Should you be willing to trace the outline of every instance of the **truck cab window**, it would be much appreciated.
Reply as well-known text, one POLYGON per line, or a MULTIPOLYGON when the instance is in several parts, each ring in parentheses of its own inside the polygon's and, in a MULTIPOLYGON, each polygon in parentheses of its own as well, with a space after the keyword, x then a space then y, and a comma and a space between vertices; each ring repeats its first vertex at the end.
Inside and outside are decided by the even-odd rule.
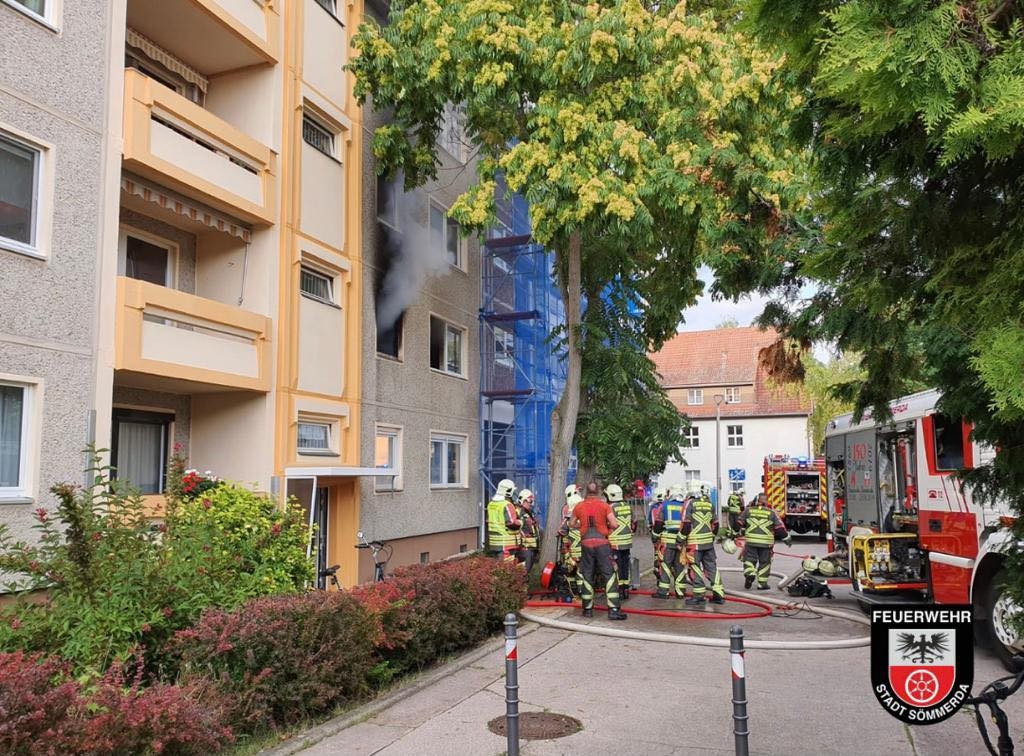
POLYGON ((936 469, 943 471, 957 470, 964 467, 964 434, 962 424, 958 421, 954 421, 946 415, 938 413, 933 416, 933 428, 936 469))

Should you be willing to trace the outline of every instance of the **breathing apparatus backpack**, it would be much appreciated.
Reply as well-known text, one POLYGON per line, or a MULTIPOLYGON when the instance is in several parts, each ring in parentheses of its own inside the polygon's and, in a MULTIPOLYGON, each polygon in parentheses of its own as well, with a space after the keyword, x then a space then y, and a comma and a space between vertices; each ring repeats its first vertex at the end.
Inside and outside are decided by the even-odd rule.
POLYGON ((788 586, 787 591, 790 596, 798 597, 817 598, 824 597, 832 600, 833 596, 830 588, 826 583, 815 580, 806 576, 801 576, 788 586))

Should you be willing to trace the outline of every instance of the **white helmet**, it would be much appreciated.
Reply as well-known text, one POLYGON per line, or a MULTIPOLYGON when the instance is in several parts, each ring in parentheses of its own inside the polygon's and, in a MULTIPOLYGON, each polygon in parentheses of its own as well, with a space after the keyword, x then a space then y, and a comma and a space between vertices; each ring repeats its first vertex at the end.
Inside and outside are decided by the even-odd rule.
POLYGON ((802 560, 802 566, 805 572, 809 573, 813 573, 818 571, 820 563, 818 558, 810 556, 802 560))
POLYGON ((571 484, 565 488, 566 503, 568 507, 572 507, 584 500, 579 491, 579 487, 575 484, 571 484))
POLYGON ((623 489, 618 485, 613 483, 607 486, 604 492, 608 501, 613 503, 623 501, 623 489))
POLYGON ((818 566, 818 572, 825 577, 833 577, 837 571, 836 563, 827 559, 820 559, 818 566))
POLYGON ((681 501, 683 497, 684 493, 683 486, 679 484, 674 484, 669 487, 667 497, 672 499, 681 501))
POLYGON ((519 492, 518 497, 518 502, 522 505, 528 505, 532 506, 535 498, 533 493, 528 489, 524 488, 519 492))
POLYGON ((514 495, 516 488, 514 483, 509 479, 503 479, 498 484, 495 496, 496 499, 501 499, 510 498, 514 495))
POLYGON ((722 545, 723 551, 727 554, 734 554, 738 551, 738 546, 734 540, 730 538, 722 541, 722 545))
POLYGON ((690 495, 697 496, 702 493, 703 485, 700 481, 696 480, 691 480, 688 484, 687 489, 687 493, 690 495))
POLYGON ((657 488, 654 492, 654 498, 655 502, 660 502, 664 501, 665 497, 665 490, 661 488, 657 488))

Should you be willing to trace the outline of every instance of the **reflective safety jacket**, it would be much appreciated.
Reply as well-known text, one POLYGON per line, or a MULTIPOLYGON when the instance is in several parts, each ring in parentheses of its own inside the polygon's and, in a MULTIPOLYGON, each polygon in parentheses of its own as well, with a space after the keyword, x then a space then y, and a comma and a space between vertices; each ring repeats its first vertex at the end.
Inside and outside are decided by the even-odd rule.
POLYGON ((529 549, 537 549, 539 545, 539 526, 535 516, 532 511, 519 507, 518 511, 521 523, 520 535, 522 547, 529 549))
POLYGON ((742 497, 735 493, 733 493, 728 497, 727 504, 727 511, 732 514, 741 514, 743 507, 743 501, 742 497))
POLYGON ((687 536, 688 544, 697 546, 699 550, 713 549, 714 538, 718 528, 716 507, 708 499, 693 499, 685 507, 681 530, 681 532, 687 536))
POLYGON ((520 537, 518 531, 521 525, 515 506, 512 502, 502 499, 492 499, 487 506, 487 548, 493 550, 503 549, 518 546, 520 537))
POLYGON ((611 505, 617 521, 617 526, 609 535, 609 541, 612 549, 631 549, 635 525, 632 508, 627 502, 617 502, 611 505))
POLYGON ((664 521, 664 529, 661 534, 661 539, 663 543, 670 544, 675 544, 677 540, 681 528, 684 505, 681 501, 674 499, 669 499, 663 502, 662 509, 664 521))
POLYGON ((582 534, 578 528, 570 528, 569 525, 572 515, 572 508, 565 504, 562 511, 563 523, 558 533, 563 537, 563 551, 569 556, 577 560, 582 559, 582 534))
POLYGON ((757 506, 752 506, 742 513, 738 523, 741 528, 745 528, 746 543, 755 546, 770 546, 774 544, 776 534, 783 538, 788 532, 777 514, 772 508, 757 506))

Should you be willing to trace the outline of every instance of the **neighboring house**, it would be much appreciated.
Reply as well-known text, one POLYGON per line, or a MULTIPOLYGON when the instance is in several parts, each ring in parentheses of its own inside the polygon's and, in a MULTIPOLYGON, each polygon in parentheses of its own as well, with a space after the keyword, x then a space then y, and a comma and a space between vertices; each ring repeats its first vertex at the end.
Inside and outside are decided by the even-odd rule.
POLYGON ((770 454, 808 455, 811 445, 807 422, 811 407, 809 399, 794 388, 774 385, 759 366, 759 351, 777 340, 775 331, 743 327, 679 333, 667 341, 659 352, 651 355, 661 376, 661 383, 680 412, 690 418, 691 424, 686 432, 688 444, 682 449, 686 464, 670 463, 658 479, 658 486, 701 479, 716 486, 716 409, 720 411, 720 450, 722 486, 725 491, 744 490, 748 499, 760 491, 763 459, 770 454))
POLYGON ((0 4, 0 36, 3 40, 0 62, 0 520, 18 540, 33 538, 34 509, 56 504, 48 489, 56 482, 83 483, 84 448, 97 438, 96 396, 97 308, 101 280, 100 250, 116 239, 116 211, 105 206, 110 187, 116 187, 120 130, 118 119, 108 123, 108 100, 120 98, 111 85, 111 69, 105 50, 119 38, 117 9, 100 0, 3 0, 0 4))
MULTIPOLYGON (((369 103, 362 113, 363 143, 363 250, 362 313, 365 324, 362 343, 362 458, 365 464, 394 474, 362 479, 359 524, 367 539, 387 540, 394 549, 388 569, 404 564, 433 561, 479 546, 480 487, 477 461, 479 453, 479 355, 477 317, 480 299, 480 245, 475 237, 464 237, 446 210, 475 179, 472 149, 464 137, 459 109, 449 106, 438 142, 438 179, 406 194, 400 180, 378 179, 370 142, 375 128, 386 123, 387 114, 374 111, 369 103)), ((369 2, 366 7, 380 23, 386 21, 387 3, 369 2)), ((370 554, 361 553, 360 580, 373 578, 370 554)))
POLYGON ((90 438, 110 450, 111 465, 159 507, 165 489, 168 458, 177 448, 190 465, 301 502, 319 531, 313 549, 320 567, 338 562, 342 583, 358 578, 352 549, 359 523, 359 476, 375 471, 359 468, 361 311, 362 129, 345 65, 363 4, 321 0, 121 0, 110 3, 49 0, 0 0, 0 19, 7 44, 0 76, 0 259, 4 296, 0 309, 0 497, 7 499, 0 516, 23 529, 33 505, 53 480, 82 480, 82 448, 90 438))

